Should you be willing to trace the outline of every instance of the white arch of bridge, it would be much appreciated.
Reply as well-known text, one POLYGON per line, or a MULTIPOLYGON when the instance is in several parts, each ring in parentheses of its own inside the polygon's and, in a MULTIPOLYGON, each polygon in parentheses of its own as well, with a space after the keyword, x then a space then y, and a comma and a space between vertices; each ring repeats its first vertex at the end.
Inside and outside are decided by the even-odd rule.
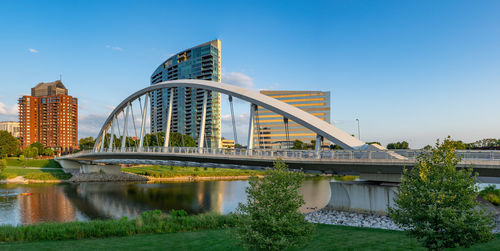
MULTIPOLYGON (((125 114, 125 127, 126 127, 129 110, 132 102, 145 95, 145 101, 143 109, 139 148, 142 147, 144 132, 144 126, 146 118, 146 111, 148 104, 147 100, 150 96, 150 93, 158 90, 185 87, 200 89, 205 90, 203 113, 201 124, 201 131, 199 141, 203 146, 204 126, 204 120, 206 112, 206 103, 207 91, 213 91, 225 94, 231 97, 235 97, 248 102, 251 104, 250 114, 248 146, 249 150, 253 148, 253 121, 254 111, 260 106, 272 111, 305 127, 317 134, 317 139, 323 138, 327 139, 345 149, 358 150, 382 150, 378 146, 368 145, 352 136, 351 135, 311 114, 293 106, 278 100, 251 90, 228 84, 213 81, 201 80, 184 79, 167 81, 146 87, 134 93, 122 101, 107 118, 96 139, 94 151, 101 151, 104 147, 104 136, 111 126, 112 134, 114 130, 112 126, 118 115, 126 109, 125 114)), ((169 132, 171 122, 173 91, 171 91, 170 101, 166 128, 169 132)), ((169 133, 165 133, 165 144, 168 145, 168 141, 169 133)), ((127 135, 123 135, 123 142, 127 135)))

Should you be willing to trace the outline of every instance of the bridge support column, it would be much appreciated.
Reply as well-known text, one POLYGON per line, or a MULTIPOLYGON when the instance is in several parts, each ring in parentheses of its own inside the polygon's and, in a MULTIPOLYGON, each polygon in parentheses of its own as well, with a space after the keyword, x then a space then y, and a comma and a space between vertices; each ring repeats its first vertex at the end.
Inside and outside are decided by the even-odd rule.
POLYGON ((320 154, 322 142, 323 141, 323 137, 319 135, 316 136, 315 148, 316 158, 319 159, 321 158, 320 154))
POLYGON ((394 198, 396 197, 397 185, 382 185, 371 182, 330 182, 331 193, 331 197, 327 207, 335 210, 362 213, 371 213, 375 214, 386 215, 389 206, 394 206, 394 198))
POLYGON ((145 96, 144 106, 143 108, 142 119, 140 135, 140 140, 138 148, 138 151, 142 151, 143 150, 144 134, 146 118, 147 109, 149 96, 149 93, 146 93, 145 96))
POLYGON ((168 147, 169 145, 170 131, 171 125, 172 111, 174 95, 175 88, 170 88, 171 94, 170 92, 169 102, 167 119, 166 126, 164 142, 164 148, 168 147))
POLYGON ((200 131, 198 139, 198 148, 200 148, 200 152, 204 145, 205 131, 206 113, 207 107, 208 91, 205 90, 204 92, 203 105, 202 115, 200 123, 200 131))
POLYGON ((108 152, 111 152, 113 150, 114 134, 114 128, 116 120, 116 117, 113 117, 111 127, 110 142, 108 148, 108 152))
POLYGON ((123 135, 121 143, 121 151, 123 152, 125 151, 126 143, 126 138, 128 134, 127 128, 128 122, 128 118, 131 106, 131 105, 130 101, 127 106, 127 107, 124 120, 124 126, 122 135, 123 135))
POLYGON ((251 104, 250 111, 249 124, 248 141, 247 150, 248 148, 250 155, 253 148, 254 138, 253 140, 254 134, 254 119, 255 111, 257 108, 258 107, 254 104, 251 104))

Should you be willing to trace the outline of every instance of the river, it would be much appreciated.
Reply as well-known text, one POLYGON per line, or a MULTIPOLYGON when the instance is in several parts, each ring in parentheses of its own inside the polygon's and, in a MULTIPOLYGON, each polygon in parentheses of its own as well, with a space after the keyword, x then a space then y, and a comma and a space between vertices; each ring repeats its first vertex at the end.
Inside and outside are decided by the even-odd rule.
MULTIPOLYGON (((207 181, 172 183, 83 183, 75 184, 71 183, 53 184, 0 184, 0 225, 9 225, 32 224, 43 222, 60 222, 83 221, 94 219, 118 219, 122 217, 132 218, 144 211, 157 209, 167 212, 173 209, 182 209, 191 214, 197 214, 211 212, 222 214, 226 214, 234 211, 240 202, 246 201, 245 188, 249 186, 247 180, 236 180, 234 181, 207 181), (19 193, 32 193, 32 195, 23 196, 21 195, 8 197, 4 196, 7 191, 19 193)), ((307 179, 303 184, 300 190, 306 203, 300 210, 306 213, 314 208, 322 208, 327 204, 330 198, 330 188, 328 179, 307 179)))

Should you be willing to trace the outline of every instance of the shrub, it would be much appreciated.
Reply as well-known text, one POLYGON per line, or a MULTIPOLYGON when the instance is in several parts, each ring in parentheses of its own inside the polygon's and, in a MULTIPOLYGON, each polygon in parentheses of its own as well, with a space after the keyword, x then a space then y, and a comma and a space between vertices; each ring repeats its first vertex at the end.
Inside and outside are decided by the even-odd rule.
POLYGON ((0 159, 0 174, 7 166, 7 164, 6 159, 0 159))
POLYGON ((249 249, 276 250, 281 250, 291 246, 296 246, 307 241, 314 230, 314 225, 306 221, 303 214, 297 211, 304 203, 304 199, 297 193, 304 179, 304 174, 301 172, 290 172, 282 160, 278 159, 274 164, 274 169, 267 172, 265 177, 261 179, 252 176, 249 182, 250 186, 245 190, 248 196, 246 204, 240 203, 237 209, 237 225, 235 229, 236 236, 240 244, 249 249))
POLYGON ((459 246, 469 247, 475 243, 488 241, 493 237, 491 231, 493 224, 492 219, 479 205, 475 200, 478 194, 475 184, 476 177, 473 173, 472 168, 457 170, 456 166, 461 160, 456 154, 451 140, 449 136, 442 144, 437 143, 435 149, 419 156, 414 168, 409 171, 405 170, 403 175, 402 182, 398 190, 394 208, 389 208, 389 214, 396 224, 407 230, 409 234, 415 237, 428 249, 437 250, 459 246))
POLYGON ((499 206, 500 204, 500 189, 496 189, 494 185, 490 185, 480 192, 480 194, 483 198, 487 200, 491 203, 497 206, 499 206))

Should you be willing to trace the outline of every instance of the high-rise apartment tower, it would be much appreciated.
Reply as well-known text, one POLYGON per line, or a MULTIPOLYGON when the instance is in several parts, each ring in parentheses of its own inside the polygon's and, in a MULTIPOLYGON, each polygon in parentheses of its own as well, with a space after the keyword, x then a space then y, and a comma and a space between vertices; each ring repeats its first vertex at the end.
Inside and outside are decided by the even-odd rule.
MULTIPOLYGON (((305 143, 310 144, 312 140, 316 140, 316 133, 290 120, 286 121, 282 116, 264 108, 259 106, 254 118, 254 147, 259 148, 286 149, 291 148, 295 140, 299 140, 305 143)), ((262 90, 260 93, 274 98, 308 112, 327 122, 330 122, 330 92, 318 91, 270 91, 262 90)), ((322 147, 329 146, 330 142, 323 141, 322 147)))
POLYGON ((78 149, 78 99, 68 95, 68 91, 60 80, 48 83, 40 83, 31 89, 31 96, 24 96, 18 99, 19 109, 20 137, 22 149, 35 142, 39 142, 45 147, 49 147, 58 152, 70 151, 74 149, 78 149))
MULTIPOLYGON (((186 79, 200 79, 221 82, 221 40, 214 40, 183 51, 172 56, 161 64, 151 75, 151 85, 169 80, 186 79)), ((171 124, 171 132, 177 132, 189 135, 195 139, 199 137, 202 113, 204 90, 192 88, 178 88, 174 94, 172 119, 171 124)), ((209 92, 207 106, 205 130, 206 147, 221 147, 221 113, 220 93, 213 92, 209 92)), ((161 91, 155 91, 151 96, 151 132, 155 133, 164 131, 166 127, 167 115, 170 93, 170 89, 165 89, 161 91)))

